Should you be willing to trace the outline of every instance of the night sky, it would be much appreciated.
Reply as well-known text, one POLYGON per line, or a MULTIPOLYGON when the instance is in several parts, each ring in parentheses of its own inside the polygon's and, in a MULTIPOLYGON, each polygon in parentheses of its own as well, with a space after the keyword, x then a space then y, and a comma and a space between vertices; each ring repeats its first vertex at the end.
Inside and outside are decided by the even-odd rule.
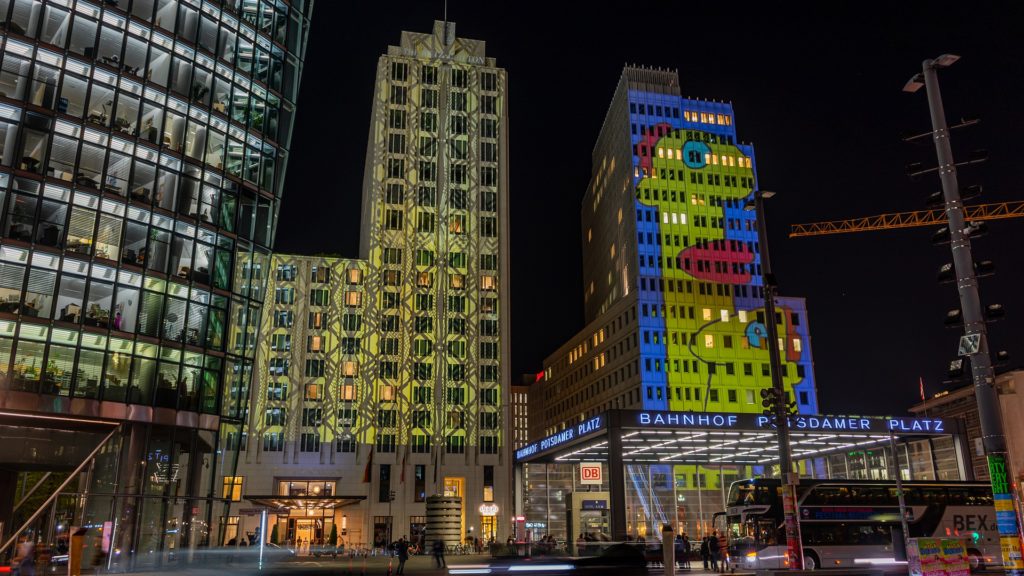
MULTIPOLYGON (((900 90, 925 59, 952 52, 963 59, 940 75, 948 119, 981 118, 980 125, 954 132, 954 154, 964 160, 973 149, 988 149, 989 162, 960 170, 960 185, 983 184, 982 203, 1024 199, 1024 166, 1018 146, 1024 119, 1024 4, 926 3, 916 9, 903 3, 825 3, 817 13, 767 2, 758 7, 739 2, 656 3, 624 2, 614 11, 601 4, 451 1, 447 10, 459 36, 486 40, 488 54, 509 72, 509 101, 513 375, 541 370, 543 359, 583 326, 579 208, 591 174, 591 151, 625 62, 679 69, 683 95, 734 102, 739 139, 755 144, 760 187, 777 192, 767 209, 772 257, 782 294, 807 297, 821 411, 828 413, 865 414, 902 413, 918 399, 918 377, 923 375, 928 395, 952 387, 944 383, 946 366, 955 355, 959 330, 943 328, 944 311, 958 305, 955 286, 935 282, 937 267, 951 259, 948 246, 931 246, 931 227, 789 240, 789 224, 922 209, 927 194, 940 188, 935 174, 913 183, 904 173, 907 163, 935 164, 931 140, 909 145, 901 137, 930 130, 924 90, 911 96, 900 90)), ((357 257, 362 178, 377 58, 407 30, 427 32, 442 15, 442 2, 357 2, 318 0, 315 7, 275 251, 357 257)), ((998 274, 981 281, 982 302, 1004 304, 1007 318, 989 326, 992 349, 1011 352, 1010 367, 1024 365, 1024 298, 1024 219, 990 222, 990 234, 974 243, 975 259, 993 259, 998 274)))

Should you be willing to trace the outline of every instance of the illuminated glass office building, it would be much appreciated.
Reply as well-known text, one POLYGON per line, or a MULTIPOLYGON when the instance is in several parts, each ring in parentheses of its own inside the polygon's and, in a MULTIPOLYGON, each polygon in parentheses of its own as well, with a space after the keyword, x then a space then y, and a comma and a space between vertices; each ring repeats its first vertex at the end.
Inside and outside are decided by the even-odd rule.
POLYGON ((35 538, 57 544, 68 526, 87 526, 87 562, 95 560, 112 569, 138 569, 183 561, 186 549, 223 543, 229 529, 225 502, 235 489, 235 462, 241 441, 276 217, 279 208, 312 2, 308 0, 43 0, 4 0, 0 4, 0 362, 3 436, 34 445, 31 455, 13 443, 0 450, 0 515, 5 539, 35 511, 32 500, 13 511, 15 490, 24 495, 41 471, 58 471, 38 494, 56 489, 55 479, 83 464, 88 474, 65 485, 62 496, 31 525, 35 538))

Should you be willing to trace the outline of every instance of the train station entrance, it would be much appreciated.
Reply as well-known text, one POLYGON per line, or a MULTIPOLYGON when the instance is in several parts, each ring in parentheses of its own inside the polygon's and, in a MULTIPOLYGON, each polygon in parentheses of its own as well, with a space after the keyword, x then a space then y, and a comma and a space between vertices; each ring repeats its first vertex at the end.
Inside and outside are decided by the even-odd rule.
MULTIPOLYGON (((771 417, 758 414, 614 410, 589 418, 549 436, 532 441, 515 452, 516 539, 533 542, 549 535, 559 542, 573 543, 582 535, 599 540, 659 539, 661 526, 666 524, 697 539, 711 531, 714 514, 724 510, 730 483, 745 478, 779 478, 777 430, 771 417)), ((905 480, 972 480, 965 456, 963 435, 956 422, 942 419, 827 415, 795 415, 790 417, 792 455, 802 478, 884 480, 895 479, 897 473, 905 480)))

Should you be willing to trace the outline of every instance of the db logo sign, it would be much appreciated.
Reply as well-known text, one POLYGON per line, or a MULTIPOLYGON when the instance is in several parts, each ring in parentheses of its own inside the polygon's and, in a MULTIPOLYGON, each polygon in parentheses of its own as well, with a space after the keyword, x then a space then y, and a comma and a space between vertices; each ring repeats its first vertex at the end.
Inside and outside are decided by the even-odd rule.
POLYGON ((600 463, 580 463, 580 479, 581 484, 594 484, 598 485, 602 483, 602 467, 600 463))

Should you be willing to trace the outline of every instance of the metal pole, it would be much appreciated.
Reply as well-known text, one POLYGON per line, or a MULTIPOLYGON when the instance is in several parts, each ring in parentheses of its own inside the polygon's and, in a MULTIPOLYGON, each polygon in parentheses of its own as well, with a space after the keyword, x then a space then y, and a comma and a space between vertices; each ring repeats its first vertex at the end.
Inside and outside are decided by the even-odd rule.
POLYGON ((979 346, 969 357, 984 447, 988 462, 1001 545, 1003 564, 1006 573, 1015 576, 1024 576, 1024 562, 1021 555, 1022 548, 1008 471, 1006 443, 993 370, 989 355, 985 322, 982 313, 969 236, 965 231, 966 227, 956 172, 936 70, 941 65, 930 59, 921 63, 927 95, 940 176, 950 232, 950 242, 966 336, 979 337, 979 346))
POLYGON ((907 520, 907 512, 902 481, 902 475, 899 466, 899 461, 894 432, 890 429, 889 440, 893 463, 892 467, 895 473, 895 477, 897 492, 900 518, 903 535, 904 551, 909 550, 909 528, 907 520))
POLYGON ((764 190, 755 190, 754 195, 765 305, 765 322, 767 331, 771 378, 775 397, 775 420, 778 438, 785 531, 787 543, 788 569, 803 569, 803 557, 799 531, 795 487, 799 480, 798 475, 794 473, 790 445, 787 401, 782 376, 774 298, 775 285, 767 242, 767 234, 764 211, 764 190))

